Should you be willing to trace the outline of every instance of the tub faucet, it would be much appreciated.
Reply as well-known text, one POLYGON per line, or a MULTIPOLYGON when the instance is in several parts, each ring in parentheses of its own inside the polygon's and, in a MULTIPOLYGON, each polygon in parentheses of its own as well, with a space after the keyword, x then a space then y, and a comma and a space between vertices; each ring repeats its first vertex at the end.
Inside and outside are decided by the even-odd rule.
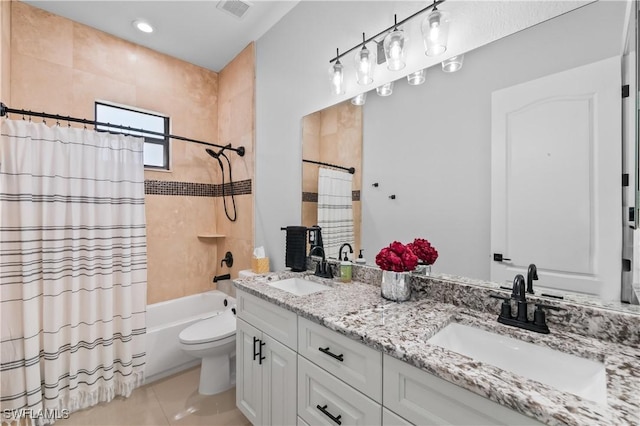
POLYGON ((534 294, 533 287, 533 280, 538 280, 537 269, 536 265, 534 264, 530 264, 528 268, 527 277, 527 285, 526 292, 530 294, 534 294))
POLYGON ((320 250, 322 258, 321 262, 317 263, 315 273, 315 275, 320 277, 327 278, 334 278, 330 267, 326 261, 325 252, 322 246, 314 246, 308 255, 313 256, 316 251, 320 250))

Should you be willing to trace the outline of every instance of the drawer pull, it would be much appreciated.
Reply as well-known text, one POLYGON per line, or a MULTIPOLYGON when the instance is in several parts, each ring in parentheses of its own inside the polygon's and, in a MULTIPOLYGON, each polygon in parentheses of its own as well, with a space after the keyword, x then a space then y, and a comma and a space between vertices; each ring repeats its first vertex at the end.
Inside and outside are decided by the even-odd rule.
POLYGON ((337 355, 331 352, 329 347, 323 348, 319 347, 318 350, 325 354, 330 356, 339 361, 342 362, 344 361, 343 356, 343 354, 337 355))
POLYGON ((261 342, 259 341, 261 340, 254 336, 253 339, 253 360, 255 361, 259 354, 261 354, 257 351, 256 347, 256 343, 261 342))
POLYGON ((341 420, 340 422, 341 416, 342 415, 337 415, 339 416, 335 417, 326 410, 327 406, 326 404, 323 406, 317 405, 316 409, 317 408, 319 410, 337 424, 340 425, 341 425, 341 420))
POLYGON ((263 356, 262 349, 264 345, 265 347, 265 341, 264 343, 261 339, 260 341, 259 356, 259 363, 261 366, 263 359, 264 361, 266 357, 263 356))

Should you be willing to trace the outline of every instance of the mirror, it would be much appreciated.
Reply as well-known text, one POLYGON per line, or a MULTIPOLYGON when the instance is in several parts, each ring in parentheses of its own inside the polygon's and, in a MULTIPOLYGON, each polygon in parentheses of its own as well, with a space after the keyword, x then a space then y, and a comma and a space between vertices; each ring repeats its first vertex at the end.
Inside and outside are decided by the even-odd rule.
MULTIPOLYGON (((491 280, 492 253, 491 242, 492 111, 491 94, 496 91, 622 54, 624 47, 622 41, 628 3, 598 1, 465 54, 464 67, 456 73, 445 74, 438 66, 427 69, 426 83, 420 86, 409 86, 404 78, 396 81, 393 95, 384 99, 370 92, 362 111, 363 134, 361 206, 362 210, 361 245, 370 265, 379 250, 394 240, 409 242, 416 237, 427 238, 438 249, 440 256, 432 268, 435 273, 469 277, 479 280, 491 280)), ((303 201, 303 211, 308 215, 311 204, 303 201)), ((311 180, 310 171, 304 171, 302 180, 311 180)), ((306 117, 302 127, 307 134, 306 117)), ((305 153, 307 143, 305 138, 302 146, 305 153)), ((349 161, 355 163, 361 159, 353 158, 349 161)), ((528 200, 533 207, 537 200, 528 200)))
POLYGON ((355 254, 348 257, 352 260, 361 248, 361 204, 360 197, 362 181, 362 162, 363 118, 361 106, 352 105, 350 101, 346 101, 309 115, 303 118, 303 164, 302 225, 309 227, 321 224, 323 241, 327 257, 337 258, 337 251, 343 242, 350 242, 355 254), (319 218, 319 176, 321 168, 335 172, 338 178, 342 177, 352 181, 350 191, 346 187, 347 202, 336 201, 334 206, 324 206, 326 215, 319 218), (352 222, 344 221, 345 207, 351 211, 352 222), (353 168, 354 173, 344 170, 353 168))

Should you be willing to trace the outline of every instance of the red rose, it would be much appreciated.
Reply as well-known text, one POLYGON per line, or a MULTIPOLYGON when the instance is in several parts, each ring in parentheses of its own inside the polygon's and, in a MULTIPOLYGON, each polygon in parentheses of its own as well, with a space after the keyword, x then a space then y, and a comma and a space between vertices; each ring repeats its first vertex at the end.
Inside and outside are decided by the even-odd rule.
POLYGON ((412 252, 424 263, 428 265, 432 264, 436 261, 438 257, 438 253, 436 249, 430 244, 428 240, 416 238, 413 243, 410 243, 407 245, 412 252))
POLYGON ((375 259, 377 265, 383 270, 398 272, 401 272, 414 270, 418 262, 418 258, 408 247, 397 241, 395 241, 387 247, 380 250, 375 259))

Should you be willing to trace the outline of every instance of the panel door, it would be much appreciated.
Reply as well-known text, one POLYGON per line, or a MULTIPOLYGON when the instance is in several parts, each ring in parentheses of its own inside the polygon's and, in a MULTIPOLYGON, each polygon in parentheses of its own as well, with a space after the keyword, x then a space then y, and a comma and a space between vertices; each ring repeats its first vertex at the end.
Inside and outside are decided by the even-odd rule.
POLYGON ((277 426, 296 424, 296 404, 297 398, 296 390, 297 356, 295 352, 264 333, 263 336, 265 344, 263 350, 262 370, 263 392, 263 409, 262 424, 277 426))
POLYGON ((257 358, 254 361, 254 348, 258 350, 259 340, 262 337, 262 332, 237 317, 236 325, 236 405, 253 425, 262 425, 262 369, 257 358), (254 338, 258 340, 254 345, 254 338))
POLYGON ((499 282, 511 281, 517 273, 525 273, 530 262, 538 266, 539 285, 597 295, 609 300, 620 299, 622 232, 621 167, 621 58, 614 57, 497 91, 492 94, 492 188, 491 243, 492 253, 500 253, 511 261, 496 262, 491 259, 491 280, 499 282))

